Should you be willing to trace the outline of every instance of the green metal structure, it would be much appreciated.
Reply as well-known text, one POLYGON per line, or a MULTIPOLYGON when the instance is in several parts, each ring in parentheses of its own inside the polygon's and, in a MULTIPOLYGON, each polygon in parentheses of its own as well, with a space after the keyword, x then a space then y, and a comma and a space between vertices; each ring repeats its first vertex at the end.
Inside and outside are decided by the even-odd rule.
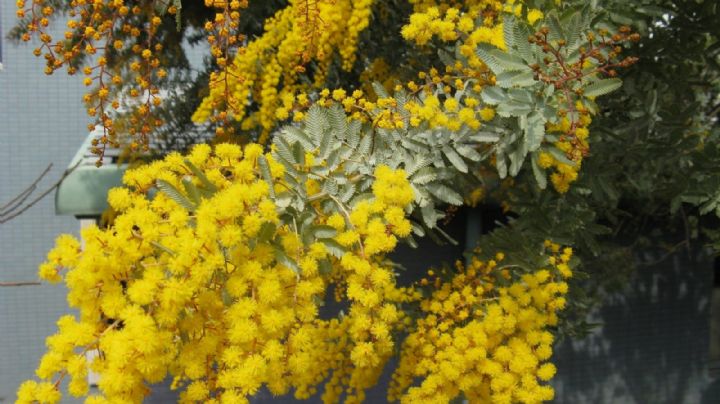
POLYGON ((107 208, 107 194, 109 190, 122 184, 122 176, 127 168, 126 164, 107 163, 99 168, 95 166, 96 157, 89 152, 90 142, 94 136, 92 132, 76 154, 68 167, 69 172, 58 187, 55 197, 55 210, 57 215, 72 215, 79 218, 99 217, 107 208))

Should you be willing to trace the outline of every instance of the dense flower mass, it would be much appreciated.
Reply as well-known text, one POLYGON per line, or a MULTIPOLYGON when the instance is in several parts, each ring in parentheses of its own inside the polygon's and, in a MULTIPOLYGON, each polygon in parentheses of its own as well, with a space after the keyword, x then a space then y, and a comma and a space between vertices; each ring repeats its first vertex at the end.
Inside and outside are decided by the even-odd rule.
POLYGON ((316 63, 314 82, 322 85, 325 81, 328 70, 337 53, 341 56, 343 70, 350 70, 355 62, 358 36, 370 23, 372 0, 351 1, 347 0, 299 0, 293 1, 265 22, 265 34, 250 42, 232 61, 228 60, 226 69, 212 75, 210 92, 193 116, 193 120, 200 122, 210 119, 215 111, 228 111, 234 120, 241 121, 244 129, 261 128, 263 135, 259 142, 264 143, 277 122, 288 118, 288 109, 308 107, 309 103, 307 96, 297 96, 315 87, 301 81, 301 74, 305 72, 305 66, 311 62, 316 63), (259 104, 259 110, 249 113, 244 101, 250 97, 259 104))
POLYGON ((483 262, 474 258, 467 267, 458 263, 457 270, 447 282, 435 277, 433 294, 421 302, 423 317, 417 321, 417 327, 403 342, 398 370, 394 373, 389 398, 411 403, 426 402, 448 402, 461 394, 474 402, 509 403, 513 402, 536 403, 550 400, 554 397, 553 389, 545 383, 555 375, 555 366, 548 361, 552 353, 553 336, 546 328, 558 324, 557 311, 564 309, 568 285, 563 281, 572 274, 568 264, 573 251, 548 242, 549 256, 547 263, 549 269, 540 269, 513 279, 502 265, 504 254, 498 253, 495 260, 483 262), (414 387, 413 380, 420 376, 423 381, 414 387), (497 283, 497 276, 505 281, 497 283))
MULTIPOLYGON (((68 285, 68 303, 80 313, 62 317, 36 372, 40 381, 26 381, 18 390, 18 403, 58 403, 63 380, 72 396, 88 396, 88 372, 100 374, 99 395, 86 398, 89 404, 141 402, 155 384, 170 376, 182 402, 244 403, 261 389, 305 399, 319 394, 324 402, 363 402, 366 390, 376 385, 392 356, 398 357, 387 399, 407 403, 469 401, 537 403, 553 399, 552 333, 564 308, 573 251, 549 241, 533 251, 532 266, 512 265, 501 250, 485 261, 471 254, 467 262, 409 285, 399 286, 390 255, 401 241, 414 246, 415 236, 436 235, 451 238, 436 225, 465 201, 473 205, 496 188, 512 187, 516 178, 524 182, 520 189, 540 194, 549 182, 558 193, 567 194, 589 152, 591 115, 599 111, 594 99, 619 87, 615 69, 633 63, 632 58, 619 61, 623 43, 635 37, 624 27, 615 36, 600 28, 596 36, 586 15, 536 9, 516 0, 412 1, 391 11, 372 0, 294 0, 262 22, 262 34, 252 39, 237 31, 252 2, 204 0, 215 17, 203 25, 214 61, 205 97, 191 119, 197 123, 211 122, 217 134, 242 144, 197 145, 186 156, 176 152, 126 172, 123 187, 110 190, 107 202, 117 214, 108 228, 84 228, 81 241, 63 234, 39 271, 41 279, 68 285), (414 54, 405 72, 393 71, 382 57, 368 59, 360 51, 363 35, 377 15, 408 10, 395 34, 414 54), (338 77, 355 74, 365 81, 346 88, 338 77), (577 32, 565 33, 556 26, 562 18, 571 21, 577 32), (343 309, 335 313, 323 305, 334 297, 343 309), (254 144, 232 132, 238 130, 256 135, 254 144), (432 64, 420 59, 431 53, 440 55, 432 64)), ((67 65, 71 73, 106 40, 103 52, 129 52, 135 84, 128 87, 133 104, 130 135, 140 134, 145 146, 156 122, 150 110, 162 103, 154 81, 167 73, 159 67, 162 45, 153 42, 165 14, 177 15, 179 1, 148 1, 141 7, 128 0, 71 0, 67 40, 52 44, 45 28, 54 10, 45 0, 18 1, 18 15, 30 21, 23 39, 39 34, 50 72, 67 65)), ((96 66, 85 66, 86 84, 100 86, 85 98, 106 135, 94 142, 94 153, 118 143, 115 124, 109 112, 111 81, 120 95, 124 79, 106 70, 108 58, 99 55, 96 66)))
POLYGON ((149 391, 149 385, 172 375, 183 402, 244 402, 263 385, 278 396, 293 391, 296 398, 309 398, 325 382, 323 401, 363 402, 365 390, 374 385, 397 346, 402 346, 400 366, 396 372, 390 397, 416 402, 431 398, 450 399, 461 391, 469 397, 517 398, 529 403, 552 398, 552 390, 536 381, 552 378, 553 365, 541 364, 550 357, 552 337, 545 329, 555 324, 567 285, 559 279, 569 276, 569 248, 550 257, 550 269, 524 275, 508 284, 513 276, 495 261, 459 265, 449 281, 426 280, 411 288, 399 287, 384 257, 411 231, 405 208, 416 199, 403 171, 381 165, 375 170, 371 197, 333 211, 320 212, 312 219, 315 238, 281 217, 263 177, 260 160, 266 159, 277 193, 283 188, 283 167, 254 143, 243 147, 224 143, 213 149, 200 144, 185 158, 177 154, 128 172, 123 179, 127 187, 111 190, 108 202, 120 213, 111 228, 90 227, 83 231, 84 248, 73 237, 62 235, 39 271, 42 278, 52 282, 63 280, 69 288, 68 303, 79 310, 79 317, 68 315, 58 320, 58 333, 47 339, 48 350, 37 369, 38 382, 28 380, 18 390, 18 402, 57 402, 61 396, 55 387, 64 377, 70 377, 69 392, 76 397, 88 394, 87 373, 99 372, 101 396, 88 397, 88 403, 139 402, 149 391), (349 302, 346 315, 323 317, 318 312, 332 286, 335 298, 349 302), (423 314, 415 324, 402 307, 418 303, 423 314), (435 292, 423 301, 419 289, 431 283, 435 292), (524 390, 507 390, 516 382, 523 382, 524 390), (419 387, 410 387, 415 377, 425 378, 419 387), (89 350, 101 353, 93 359, 85 359, 89 350), (409 331, 403 343, 396 336, 409 331), (495 278, 504 279, 507 286, 496 284, 495 278), (458 355, 469 348, 474 355, 458 355), (154 188, 162 190, 149 197, 154 188))
MULTIPOLYGON (((333 375, 324 395, 330 403, 343 393, 360 401, 364 390, 373 385, 394 348, 393 334, 404 324, 399 304, 416 298, 414 291, 396 287, 392 270, 383 263, 383 256, 394 249, 398 238, 410 233, 404 209, 415 198, 402 171, 381 166, 375 171, 374 198, 357 203, 344 217, 337 213, 316 216, 315 222, 328 237, 306 243, 295 227, 280 220, 267 183, 260 178, 258 159, 266 158, 274 180, 282 177, 283 169, 256 144, 241 147, 224 143, 212 151, 209 146, 197 146, 185 161, 179 154, 127 173, 124 180, 128 187, 111 190, 108 202, 120 213, 111 229, 89 228, 83 231, 84 249, 71 236, 61 236, 40 270, 41 277, 54 283, 63 278, 70 290, 67 301, 80 312, 79 319, 69 315, 58 321, 59 332, 48 339, 49 352, 43 357, 36 375, 45 380, 71 375, 70 393, 79 397, 87 393, 86 375, 89 369, 99 373, 102 398, 91 398, 89 402, 138 402, 148 393, 146 383, 157 383, 170 374, 177 388, 183 388, 182 402, 208 401, 239 402, 265 385, 275 394, 285 394, 292 388, 299 399, 315 393, 318 383, 333 375), (317 314, 330 284, 343 290, 337 295, 351 302, 347 316, 325 320, 317 314), (176 189, 214 190, 191 211, 178 203, 176 189), (327 245, 348 247, 341 256, 330 256, 327 245), (103 353, 89 364, 84 353, 91 350, 103 353), (147 192, 155 186, 176 191, 160 192, 149 198, 147 192), (202 170, 199 176, 190 175, 193 169, 202 170)), ((26 382, 19 390, 19 402, 56 402, 59 395, 45 383, 26 382)))

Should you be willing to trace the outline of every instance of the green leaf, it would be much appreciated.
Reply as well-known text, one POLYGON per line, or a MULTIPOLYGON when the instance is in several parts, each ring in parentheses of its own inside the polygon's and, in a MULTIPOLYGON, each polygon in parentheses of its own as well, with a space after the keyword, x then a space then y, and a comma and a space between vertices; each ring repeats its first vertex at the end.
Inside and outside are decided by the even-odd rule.
POLYGON ((290 147, 286 141, 281 137, 276 139, 275 144, 276 147, 274 153, 281 159, 292 165, 299 163, 295 159, 295 157, 290 147))
POLYGON ((327 180, 322 184, 322 190, 327 194, 333 195, 337 194, 338 190, 338 185, 336 181, 332 178, 331 178, 327 180))
POLYGON ((411 163, 406 165, 405 169, 407 176, 413 176, 417 171, 422 169, 428 166, 432 163, 432 158, 426 154, 421 154, 417 153, 412 159, 411 163))
POLYGON ((463 173, 468 173, 468 167, 459 154, 449 146, 444 146, 442 150, 443 153, 457 170, 463 173))
MULTIPOLYGON (((494 49, 489 52, 495 59, 498 64, 502 67, 503 71, 532 71, 526 62, 520 57, 506 52, 498 49, 494 49)), ((502 71, 495 73, 497 74, 502 72, 502 71)))
POLYGON ((272 178, 270 169, 266 158, 264 155, 260 155, 257 160, 260 171, 263 178, 269 187, 269 193, 271 198, 275 200, 276 194, 275 196, 274 184, 272 178))
POLYGON ((496 110, 497 114, 504 117, 509 117, 513 116, 517 117, 528 114, 534 109, 534 105, 517 100, 511 100, 499 104, 496 110))
POLYGON ((481 93, 481 97, 485 103, 492 105, 497 105, 504 102, 508 99, 507 95, 502 89, 495 86, 486 86, 481 93))
POLYGON ((521 71, 530 71, 531 69, 524 60, 520 57, 506 52, 487 44, 481 43, 476 47, 476 55, 490 68, 493 73, 497 75, 506 71, 512 71, 516 70, 521 71))
POLYGON ((501 73, 505 70, 496 59, 490 52, 493 48, 492 46, 485 44, 479 44, 476 49, 476 54, 488 67, 495 74, 501 73))
POLYGON ((456 60, 455 57, 445 50, 441 48, 439 48, 437 53, 439 58, 441 62, 447 66, 451 66, 454 65, 456 60))
POLYGON ((314 237, 318 239, 326 239, 335 237, 337 235, 337 231, 334 227, 327 225, 312 225, 311 231, 314 237))
POLYGON ((501 179, 504 179, 507 175, 507 167, 505 158, 505 154, 503 150, 497 150, 496 153, 496 167, 498 171, 498 174, 501 179))
POLYGON ((454 190, 443 184, 437 183, 431 183, 426 186, 427 190, 433 195, 440 200, 447 203, 458 206, 463 204, 463 200, 461 195, 454 190))
POLYGON ((413 233, 418 236, 420 237, 424 237, 426 233, 422 226, 414 221, 411 222, 412 225, 413 233))
POLYGON ((478 162, 482 160, 482 156, 472 147, 468 145, 462 144, 458 144, 455 148, 456 151, 464 157, 474 162, 478 162))
POLYGON ((192 182, 192 178, 188 176, 182 177, 182 183, 185 190, 188 195, 196 207, 200 204, 201 200, 201 195, 199 190, 196 185, 192 182))
POLYGON ((336 241, 332 239, 320 239, 319 241, 324 244, 329 253, 337 258, 341 258, 348 250, 336 241))
POLYGON ((352 198, 355 195, 356 191, 355 185, 351 183, 346 186, 345 186, 344 190, 339 196, 340 200, 344 203, 348 203, 352 198))
POLYGON ((431 202, 426 205, 421 207, 421 212, 424 224, 429 228, 434 228, 436 224, 438 216, 436 212, 434 203, 431 202))
POLYGON ((513 15, 508 14, 503 17, 503 33, 505 45, 509 48, 513 47, 515 44, 515 37, 514 33, 517 27, 517 21, 513 15))
POLYGON ((514 101, 525 104, 533 104, 535 99, 535 92, 528 89, 515 88, 507 90, 508 97, 514 101))
POLYGON ((528 151, 526 147, 519 147, 512 152, 508 154, 511 164, 510 163, 509 174, 512 176, 516 176, 519 172, 525 160, 528 151))
POLYGON ((300 143, 296 143, 291 146, 291 150, 295 161, 301 166, 305 166, 305 150, 300 143))
POLYGON ((282 134, 285 138, 288 144, 298 142, 307 150, 312 150, 316 147, 312 140, 307 136, 303 130, 297 127, 293 126, 287 126, 282 129, 282 134))
POLYGON ((527 26, 523 23, 524 24, 516 24, 513 33, 514 41, 514 45, 520 57, 521 57, 529 64, 534 63, 536 59, 531 47, 530 43, 528 42, 528 38, 531 34, 531 33, 527 26))
POLYGON ((329 125, 325 110, 321 107, 315 104, 309 109, 309 110, 305 118, 305 125, 307 133, 312 139, 319 140, 323 135, 329 125))
POLYGON ((192 212, 196 209, 196 206, 187 198, 176 188, 171 184, 164 180, 158 179, 156 182, 156 187, 179 205, 187 210, 187 211, 192 212))
POLYGON ((320 145, 319 156, 322 158, 326 158, 333 149, 335 137, 333 136, 333 132, 328 130, 324 132, 320 140, 320 145))
POLYGON ((274 223, 268 222, 262 223, 262 225, 258 233, 257 238, 258 243, 263 243, 268 241, 272 239, 275 234, 277 227, 274 223))
POLYGON ((181 21, 181 13, 182 7, 181 0, 173 0, 173 4, 174 4, 177 10, 175 17, 176 23, 176 29, 177 31, 181 31, 182 26, 181 21))
POLYGON ((590 84, 583 89, 583 95, 586 97, 595 97, 604 95, 614 91, 618 89, 622 86, 622 80, 615 78, 609 78, 596 81, 590 84))
POLYGON ((528 87, 539 82, 535 80, 533 71, 508 71, 497 75, 496 80, 496 85, 503 88, 522 87, 528 87))
POLYGON ((563 152, 555 147, 549 147, 545 150, 547 151, 558 161, 562 163, 573 166, 576 164, 572 160, 568 159, 564 152, 563 152))
POLYGON ((500 138, 498 134, 491 132, 484 131, 482 132, 477 132, 469 136, 468 139, 473 140, 471 141, 482 143, 493 143, 497 142, 500 138))
POLYGON ((417 242, 412 235, 409 235, 403 239, 411 248, 415 249, 419 247, 419 246, 417 242))
POLYGON ((289 207, 292 201, 293 195, 289 192, 287 190, 276 195, 275 202, 276 206, 283 209, 289 207))
POLYGON ((565 38, 564 32, 558 15, 556 10, 552 10, 545 15, 545 21, 549 26, 550 32, 548 36, 549 40, 559 40, 565 38))
POLYGON ((360 141, 360 134, 362 125, 360 121, 356 120, 352 120, 348 125, 347 134, 345 141, 347 142, 348 146, 352 149, 356 148, 360 141))
POLYGON ((295 260, 291 258, 278 246, 274 246, 275 260, 280 264, 286 267, 294 272, 299 275, 300 273, 300 269, 298 265, 295 260))
POLYGON ((200 170, 189 160, 185 158, 184 163, 191 171, 201 182, 206 190, 212 193, 216 192, 217 188, 207 177, 204 173, 200 170))
POLYGON ((583 19, 579 12, 575 12, 566 20, 568 21, 564 24, 566 32, 567 42, 567 47, 572 49, 581 42, 582 35, 586 27, 584 23, 583 24, 583 19))
POLYGON ((366 158, 370 156, 371 149, 372 143, 372 137, 373 135, 368 133, 362 138, 359 145, 358 150, 359 157, 366 158))
POLYGON ((545 119, 541 114, 536 111, 527 116, 527 119, 521 119, 524 123, 524 137, 528 151, 535 151, 541 146, 545 133, 545 119))
POLYGON ((386 89, 385 88, 382 84, 376 81, 372 83, 372 86, 378 98, 388 98, 389 96, 386 89))
POLYGON ((537 159, 537 154, 533 154, 531 158, 531 163, 534 176, 537 183, 540 189, 546 189, 547 185, 547 180, 545 171, 539 166, 537 159))
POLYGON ((345 113, 342 107, 336 104, 331 107, 328 112, 328 116, 330 124, 337 137, 344 140, 346 134, 348 129, 347 115, 345 113))
POLYGON ((434 170, 430 167, 426 167, 419 170, 413 175, 410 178, 411 182, 415 184, 421 185, 426 184, 435 180, 437 176, 434 170))

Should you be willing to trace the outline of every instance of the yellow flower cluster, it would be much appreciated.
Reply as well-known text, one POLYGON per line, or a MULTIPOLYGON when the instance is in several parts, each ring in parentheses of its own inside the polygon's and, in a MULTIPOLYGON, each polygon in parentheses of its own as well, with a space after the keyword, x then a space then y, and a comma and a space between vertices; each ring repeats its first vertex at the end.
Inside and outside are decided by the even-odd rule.
POLYGON ((428 402, 448 402, 461 395, 472 402, 509 403, 513 402, 534 403, 550 400, 554 397, 553 389, 545 383, 555 375, 555 366, 547 362, 552 353, 553 335, 546 329, 558 323, 557 312, 565 307, 565 297, 568 286, 563 280, 572 274, 568 264, 572 255, 571 248, 560 249, 557 244, 545 242, 550 253, 546 263, 549 269, 542 269, 513 278, 507 268, 502 265, 504 254, 498 253, 495 259, 485 262, 473 258, 467 267, 457 263, 457 271, 447 283, 435 278, 433 295, 421 301, 422 318, 417 321, 417 328, 405 339, 401 349, 399 366, 394 374, 389 393, 389 400, 411 403, 428 402), (420 384, 413 383, 420 377, 420 384))
POLYGON ((205 0, 205 6, 217 9, 213 20, 206 22, 204 27, 207 33, 207 39, 210 46, 210 51, 220 69, 211 79, 211 85, 221 89, 226 110, 210 119, 219 124, 216 127, 216 134, 220 136, 232 133, 232 128, 229 124, 228 110, 238 109, 238 105, 244 104, 244 100, 235 99, 229 81, 228 65, 241 47, 245 37, 238 32, 241 14, 240 10, 248 7, 248 0, 221 1, 215 0, 205 0))
POLYGON ((404 172, 380 165, 374 172, 373 197, 348 207, 339 202, 337 211, 319 214, 314 223, 336 229, 335 243, 346 247, 346 253, 332 257, 322 239, 305 242, 294 223, 282 223, 258 160, 266 159, 277 193, 285 188, 283 167, 254 143, 243 147, 223 143, 214 149, 198 144, 187 157, 172 153, 163 160, 126 172, 124 180, 127 187, 112 189, 107 200, 119 213, 110 229, 88 228, 83 231, 84 249, 72 236, 62 235, 40 270, 40 277, 52 282, 63 280, 69 288, 68 303, 79 310, 80 317, 65 316, 58 323, 58 333, 47 339, 48 350, 36 371, 42 382, 27 381, 18 390, 18 402, 59 402, 58 384, 69 374, 71 395, 87 395, 87 371, 99 372, 101 396, 87 398, 89 403, 140 402, 149 392, 147 385, 161 381, 170 373, 175 388, 182 389, 181 402, 243 403, 263 385, 278 396, 293 389, 297 398, 309 398, 326 379, 325 402, 336 402, 341 394, 350 402, 362 402, 365 389, 375 384, 396 344, 392 335, 406 325, 399 304, 419 298, 417 291, 396 287, 393 269, 385 263, 385 255, 396 247, 398 237, 406 237, 412 230, 404 209, 416 198, 404 172), (331 283, 350 304, 347 315, 327 320, 319 317, 319 308, 331 283), (196 193, 204 194, 194 210, 186 207, 196 193), (84 359, 87 351, 101 352, 91 363, 84 359), (155 186, 166 191, 146 196, 155 186))
POLYGON ((548 125, 547 132, 558 134, 560 137, 558 141, 554 143, 555 147, 564 153, 567 158, 572 164, 560 161, 547 152, 541 152, 538 159, 538 164, 542 169, 554 168, 555 172, 550 177, 553 186, 558 192, 563 193, 567 192, 571 183, 575 181, 581 168, 582 161, 589 151, 589 132, 588 127, 592 120, 590 113, 584 106, 580 100, 575 103, 575 113, 578 118, 574 121, 565 116, 556 125, 548 125))
MULTIPOLYGON (((372 123, 374 127, 389 129, 405 129, 426 124, 431 128, 440 127, 457 130, 464 126, 474 129, 479 129, 482 123, 492 120, 495 116, 494 108, 482 104, 479 98, 463 91, 472 77, 474 82, 473 87, 474 91, 479 92, 484 84, 489 83, 487 72, 480 75, 464 67, 458 61, 455 66, 446 66, 444 75, 434 68, 427 73, 422 72, 417 76, 425 84, 419 85, 412 81, 403 86, 399 85, 395 87, 396 92, 403 91, 407 94, 415 95, 405 102, 402 106, 398 105, 397 95, 372 99, 361 90, 356 90, 349 94, 343 89, 330 90, 326 89, 321 91, 317 104, 328 107, 338 102, 349 115, 351 119, 372 123)), ((302 112, 296 112, 296 119, 300 119, 304 116, 302 112)))
MULTIPOLYGON (((414 1, 415 13, 411 16, 409 24, 402 28, 403 37, 423 46, 435 36, 444 41, 459 41, 460 53, 468 59, 464 65, 457 62, 455 66, 446 66, 446 73, 442 76, 435 70, 431 71, 426 85, 421 87, 410 81, 406 86, 412 91, 424 90, 426 97, 420 102, 410 101, 404 106, 409 113, 409 124, 416 127, 426 121, 431 128, 441 126, 457 132, 464 124, 473 129, 479 128, 481 120, 492 120, 495 111, 491 108, 474 108, 480 103, 474 98, 464 94, 465 84, 472 80, 473 84, 472 90, 479 93, 484 85, 494 85, 495 79, 475 53, 478 43, 488 43, 505 50, 503 34, 502 12, 520 17, 524 6, 513 0, 504 1, 487 0, 474 2, 467 2, 463 5, 451 6, 445 3, 437 4, 433 1, 414 1), (482 25, 476 26, 476 21, 482 21, 482 25)), ((558 124, 547 124, 548 132, 560 134, 560 140, 553 145, 566 155, 570 163, 557 160, 549 153, 541 151, 538 162, 542 169, 555 168, 550 178, 554 188, 561 193, 567 192, 571 183, 577 179, 583 157, 589 152, 588 127, 591 121, 590 113, 578 100, 575 106, 564 113, 558 124)), ((403 127, 399 122, 401 115, 383 111, 376 114, 379 127, 403 127)), ((545 16, 541 10, 527 8, 527 19, 531 25, 545 16)), ((421 79, 425 79, 425 74, 421 72, 421 79)))
MULTIPOLYGON (((347 92, 342 89, 320 91, 317 103, 322 106, 329 106, 339 102, 351 118, 371 123, 376 127, 388 129, 405 129, 426 124, 431 128, 442 127, 458 131, 463 125, 477 130, 483 121, 491 121, 495 115, 495 109, 481 103, 478 95, 486 85, 494 85, 494 77, 490 71, 475 55, 475 49, 479 43, 490 43, 504 49, 503 29, 500 12, 508 11, 520 14, 521 8, 512 1, 506 2, 492 1, 466 2, 465 6, 450 7, 446 4, 434 5, 429 2, 415 2, 415 13, 411 15, 409 24, 403 27, 402 33, 405 38, 424 45, 433 35, 440 35, 445 41, 459 41, 468 59, 466 63, 458 61, 445 67, 443 72, 434 68, 418 74, 419 83, 412 81, 394 88, 396 92, 402 90, 412 96, 400 107, 397 98, 392 96, 380 97, 370 89, 347 92)), ((291 108, 295 107, 294 119, 299 120, 305 116, 301 110, 308 104, 293 103, 290 96, 291 102, 284 102, 281 117, 287 117, 291 108)), ((369 78, 373 70, 384 70, 382 60, 375 60, 366 74, 369 78)), ((386 80, 383 84, 386 88, 392 86, 386 80)))
MULTIPOLYGON (((401 34, 405 39, 413 41, 419 45, 427 44, 433 37, 437 37, 442 41, 459 41, 461 55, 466 57, 470 68, 481 70, 485 66, 475 53, 475 48, 481 43, 491 44, 501 49, 506 49, 503 34, 502 12, 513 14, 518 17, 522 15, 523 6, 519 1, 511 0, 488 0, 468 1, 450 5, 446 2, 431 1, 413 1, 415 12, 411 15, 409 23, 402 28, 401 34)), ((527 8, 527 19, 532 24, 543 17, 541 10, 527 8)))
POLYGON ((388 359, 393 355, 395 344, 392 335, 404 326, 404 314, 397 305, 401 303, 416 299, 420 296, 411 289, 397 288, 393 271, 383 263, 385 253, 391 252, 397 244, 397 237, 406 237, 411 231, 411 224, 406 218, 405 207, 414 200, 414 194, 403 170, 392 170, 386 166, 380 166, 375 171, 375 181, 372 188, 375 198, 357 203, 344 218, 339 214, 328 217, 328 223, 339 231, 336 241, 349 248, 355 246, 354 250, 343 255, 340 261, 341 273, 337 274, 338 286, 343 289, 350 303, 349 315, 343 319, 344 330, 347 334, 343 343, 346 351, 326 387, 323 398, 324 402, 338 402, 343 391, 341 384, 343 379, 349 380, 345 392, 345 401, 352 403, 364 401, 364 390, 374 385, 380 376, 388 359))
POLYGON ((228 109, 234 119, 242 122, 242 128, 247 130, 258 128, 263 132, 260 143, 264 143, 277 121, 285 119, 294 106, 293 99, 296 94, 310 89, 309 85, 299 83, 299 75, 305 72, 308 61, 315 61, 314 78, 316 85, 322 86, 336 51, 341 55, 343 68, 349 70, 354 63, 359 33, 368 26, 371 15, 372 0, 353 1, 347 0, 295 0, 266 21, 264 35, 250 42, 228 65, 226 73, 218 72, 211 75, 210 93, 203 101, 193 116, 194 122, 205 122, 217 111, 228 109), (231 99, 246 100, 250 98, 260 107, 248 115, 245 101, 232 105, 226 105, 225 88, 232 89, 231 99))

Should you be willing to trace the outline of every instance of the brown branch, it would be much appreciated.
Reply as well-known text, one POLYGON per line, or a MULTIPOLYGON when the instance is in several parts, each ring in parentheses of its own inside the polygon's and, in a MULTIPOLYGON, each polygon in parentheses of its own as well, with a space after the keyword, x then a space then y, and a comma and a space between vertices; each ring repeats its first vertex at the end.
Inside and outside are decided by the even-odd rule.
POLYGON ((20 282, 0 282, 0 287, 8 287, 27 286, 38 286, 42 284, 40 282, 30 281, 22 281, 20 282))
POLYGON ((51 169, 53 165, 51 162, 40 175, 36 178, 34 182, 19 194, 11 200, 4 205, 0 206, 0 218, 9 214, 23 203, 37 187, 37 185, 47 174, 51 169))
MULTIPOLYGON (((10 209, 0 213, 0 224, 3 224, 17 217, 31 208, 54 190, 59 187, 63 180, 79 166, 80 161, 72 167, 64 172, 60 179, 49 188, 37 197, 29 202, 24 206, 20 210, 16 211, 35 189, 37 184, 45 174, 45 172, 27 189, 23 193, 28 192, 25 197, 20 198, 20 201, 10 208, 10 209)), ((45 171, 49 170, 52 165, 51 163, 45 171)), ((14 200, 18 200, 17 196, 14 200)))

